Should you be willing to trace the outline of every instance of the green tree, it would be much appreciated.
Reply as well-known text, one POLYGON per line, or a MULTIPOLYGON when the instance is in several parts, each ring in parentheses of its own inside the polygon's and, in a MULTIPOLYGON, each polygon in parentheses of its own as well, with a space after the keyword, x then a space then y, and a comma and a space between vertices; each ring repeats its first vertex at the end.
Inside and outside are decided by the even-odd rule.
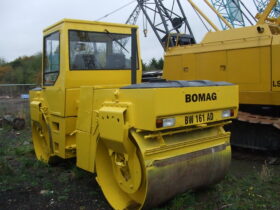
POLYGON ((149 70, 156 70, 157 68, 157 60, 154 58, 152 58, 149 64, 149 70))
POLYGON ((1 66, 0 71, 0 83, 19 83, 24 84, 31 83, 35 83, 39 84, 40 82, 40 78, 41 66, 42 54, 38 53, 32 56, 28 56, 20 57, 9 63, 6 63, 1 66))
POLYGON ((148 68, 146 64, 147 63, 142 62, 144 61, 142 60, 141 59, 142 69, 144 71, 148 70, 148 68))
POLYGON ((163 68, 163 64, 164 62, 163 58, 161 58, 157 60, 156 58, 152 58, 148 64, 146 64, 142 62, 143 63, 142 66, 144 71, 147 70, 162 70, 163 68))
POLYGON ((162 70, 163 68, 164 62, 163 58, 160 58, 157 62, 157 66, 155 67, 159 70, 162 70))

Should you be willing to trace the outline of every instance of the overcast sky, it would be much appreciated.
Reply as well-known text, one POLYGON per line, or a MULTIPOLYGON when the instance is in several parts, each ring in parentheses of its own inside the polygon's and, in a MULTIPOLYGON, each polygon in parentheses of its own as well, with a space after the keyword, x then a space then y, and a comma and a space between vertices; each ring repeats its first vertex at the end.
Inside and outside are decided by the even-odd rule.
MULTIPOLYGON (((26 55, 29 56, 42 51, 42 30, 48 26, 64 18, 91 20, 95 20, 132 1, 130 0, 72 0, 0 0, 0 57, 5 59, 7 61, 11 61, 18 57, 26 55)), ((144 62, 148 62, 153 57, 159 58, 163 56, 163 51, 152 30, 148 28, 148 36, 146 39, 143 34, 142 15, 136 24, 140 26, 140 32, 141 52, 144 62)), ((182 0, 181 3, 189 20, 191 26, 195 35, 196 40, 200 41, 206 32, 202 24, 198 19, 196 15, 186 0, 182 0)), ((114 14, 102 19, 102 21, 111 22, 124 23, 136 5, 136 1, 134 3, 114 14)), ((202 0, 194 0, 201 8, 204 11, 210 16, 217 25, 219 25, 217 19, 202 0)), ((247 0, 245 1, 247 5, 252 11, 255 11, 254 5, 247 0)))

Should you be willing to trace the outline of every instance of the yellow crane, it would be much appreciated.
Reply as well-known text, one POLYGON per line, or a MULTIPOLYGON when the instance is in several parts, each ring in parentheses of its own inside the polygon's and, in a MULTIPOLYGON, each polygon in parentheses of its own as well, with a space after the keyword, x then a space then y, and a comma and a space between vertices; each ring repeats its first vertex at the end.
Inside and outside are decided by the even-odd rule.
POLYGON ((271 0, 262 14, 257 15, 258 20, 255 25, 238 28, 233 28, 210 4, 207 0, 204 0, 210 7, 221 19, 228 26, 228 30, 218 30, 218 28, 197 6, 192 0, 187 0, 192 6, 215 30, 207 33, 200 43, 186 45, 166 46, 163 78, 168 79, 192 80, 199 79, 199 80, 226 81, 239 85, 240 93, 240 111, 238 121, 233 122, 231 143, 236 146, 246 147, 256 149, 275 151, 280 151, 279 131, 280 125, 280 63, 278 59, 280 52, 280 17, 276 18, 267 18, 271 11, 276 6, 277 0, 271 0))
POLYGON ((231 148, 229 143, 230 133, 224 131, 223 126, 230 123, 230 119, 236 118, 238 105, 238 87, 227 82, 195 81, 168 81, 145 83, 140 83, 142 71, 138 37, 136 26, 130 25, 78 20, 65 19, 58 22, 44 30, 43 63, 42 73, 43 81, 41 87, 30 90, 30 102, 32 129, 32 137, 36 155, 39 160, 50 163, 57 157, 64 159, 75 158, 77 167, 96 174, 96 179, 110 205, 115 209, 148 209, 158 205, 187 190, 215 183, 224 177, 230 164, 231 154, 231 148))

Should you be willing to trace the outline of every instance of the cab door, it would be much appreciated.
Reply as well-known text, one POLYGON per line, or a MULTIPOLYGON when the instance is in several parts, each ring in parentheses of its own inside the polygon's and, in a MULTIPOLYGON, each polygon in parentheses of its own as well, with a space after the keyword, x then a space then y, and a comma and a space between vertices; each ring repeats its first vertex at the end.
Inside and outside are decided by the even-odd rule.
POLYGON ((61 47, 60 46, 60 33, 61 32, 57 31, 47 35, 44 37, 43 62, 43 94, 47 102, 48 106, 48 110, 50 114, 62 117, 64 117, 65 113, 65 91, 63 78, 60 67, 61 54, 60 51, 61 47))

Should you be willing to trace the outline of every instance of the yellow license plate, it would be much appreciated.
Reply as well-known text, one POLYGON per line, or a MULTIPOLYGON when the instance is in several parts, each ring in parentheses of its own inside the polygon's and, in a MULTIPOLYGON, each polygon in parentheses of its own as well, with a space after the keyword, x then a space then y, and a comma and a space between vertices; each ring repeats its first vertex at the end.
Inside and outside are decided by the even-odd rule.
POLYGON ((204 113, 199 113, 185 116, 185 124, 188 125, 193 125, 198 124, 205 123, 217 120, 215 119, 215 115, 214 112, 206 112, 204 113))

